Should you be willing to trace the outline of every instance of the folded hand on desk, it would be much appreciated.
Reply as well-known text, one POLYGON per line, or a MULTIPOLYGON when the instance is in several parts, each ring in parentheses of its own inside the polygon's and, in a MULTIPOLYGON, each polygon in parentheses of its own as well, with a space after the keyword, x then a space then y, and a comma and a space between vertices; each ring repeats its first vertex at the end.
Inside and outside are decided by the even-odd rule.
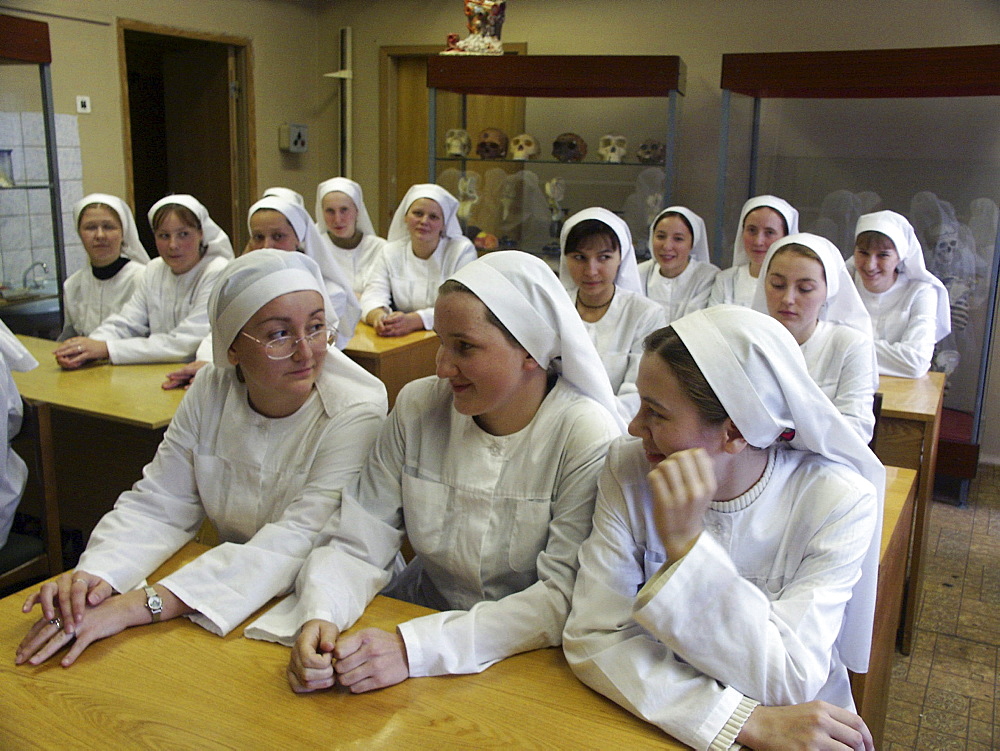
POLYGON ((373 324, 376 332, 379 336, 388 337, 401 336, 424 329, 423 319, 416 313, 406 313, 395 311, 377 318, 373 324))
POLYGON ((301 693, 332 687, 336 681, 356 694, 397 684, 410 677, 405 645, 400 635, 375 628, 368 628, 347 636, 340 636, 337 628, 332 622, 316 619, 307 622, 303 627, 292 649, 287 674, 288 681, 293 691, 301 693))
POLYGON ((291 688, 298 694, 331 687, 335 682, 335 674, 332 662, 332 656, 339 633, 337 626, 329 621, 314 619, 304 624, 292 648, 288 667, 286 673, 291 688))
POLYGON ((761 705, 754 708, 736 739, 743 746, 763 751, 770 749, 807 748, 812 749, 851 749, 855 751, 874 751, 874 743, 870 732, 861 717, 850 711, 821 701, 814 701, 802 704, 770 707, 761 705))
POLYGON ((61 343, 53 352, 57 363, 64 369, 76 369, 91 361, 109 359, 109 352, 106 342, 85 337, 73 337, 61 343))
POLYGON ((189 388, 197 372, 207 363, 200 360, 195 360, 166 375, 166 381, 160 386, 165 390, 173 389, 182 387, 185 389, 189 388))
POLYGON ((38 591, 28 596, 21 611, 28 614, 36 604, 40 604, 44 620, 48 621, 60 616, 66 634, 73 634, 76 625, 81 622, 88 606, 94 607, 114 593, 111 585, 102 578, 81 570, 65 572, 53 580, 44 583, 38 591))

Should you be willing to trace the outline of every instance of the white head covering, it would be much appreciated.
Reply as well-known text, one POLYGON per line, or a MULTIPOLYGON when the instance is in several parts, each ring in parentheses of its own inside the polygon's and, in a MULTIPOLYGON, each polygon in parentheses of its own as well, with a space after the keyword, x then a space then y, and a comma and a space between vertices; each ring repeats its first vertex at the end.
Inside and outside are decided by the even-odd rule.
POLYGON ((326 285, 326 294, 330 299, 337 319, 337 337, 338 347, 343 348, 352 337, 361 314, 360 305, 342 269, 326 249, 312 220, 303 206, 276 196, 264 197, 251 206, 248 212, 248 223, 255 212, 262 209, 273 210, 282 214, 292 227, 305 254, 316 262, 326 285))
POLYGON ((315 225, 321 236, 328 231, 323 212, 322 200, 329 192, 341 192, 348 196, 354 203, 357 209, 356 229, 360 231, 365 235, 375 235, 376 233, 370 217, 364 203, 362 189, 358 182, 342 177, 335 177, 318 184, 316 195, 315 216, 315 225))
POLYGON ((809 233, 797 233, 777 240, 770 247, 762 265, 751 308, 768 315, 766 297, 767 271, 775 254, 783 247, 795 243, 807 247, 816 253, 822 263, 826 280, 827 294, 826 302, 820 311, 819 319, 834 323, 847 325, 860 331, 870 338, 873 337, 870 316, 847 269, 840 252, 829 239, 809 233))
POLYGON ((8 368, 13 371, 23 372, 31 370, 38 366, 37 361, 11 331, 1 319, 0 322, 0 356, 5 362, 8 368))
POLYGON ((463 236, 462 230, 457 217, 458 200, 444 188, 435 184, 417 184, 411 186, 397 208, 392 219, 387 236, 389 242, 400 240, 409 239, 409 234, 405 221, 405 216, 409 208, 417 199, 425 198, 436 201, 441 209, 444 221, 442 233, 444 238, 454 238, 463 236))
POLYGON ((748 264, 749 260, 743 241, 743 227, 747 214, 758 208, 765 207, 773 209, 783 216, 788 230, 787 235, 798 233, 798 211, 785 200, 773 195, 762 195, 751 198, 745 202, 741 210, 737 233, 735 239, 732 266, 748 264))
POLYGON ((149 262, 150 258, 139 237, 134 216, 129 206, 119 198, 108 194, 94 193, 86 196, 73 205, 74 224, 79 232, 80 216, 87 207, 96 204, 104 204, 112 208, 117 215, 122 226, 122 240, 121 255, 131 260, 145 265, 149 262))
POLYGON ((288 188, 275 186, 268 188, 262 193, 262 197, 277 197, 304 207, 304 198, 300 193, 288 188))
POLYGON ((614 232, 619 241, 621 262, 614 282, 616 286, 629 291, 643 294, 631 233, 625 221, 609 210, 598 207, 592 207, 577 212, 566 220, 560 234, 560 256, 559 277, 566 289, 575 294, 576 286, 567 267, 565 250, 567 237, 571 229, 582 221, 592 219, 600 221, 605 224, 614 232))
POLYGON ((741 434, 751 445, 762 448, 772 445, 787 428, 795 431, 789 445, 797 449, 811 451, 857 471, 874 485, 877 493, 878 522, 868 552, 862 564, 862 575, 847 606, 839 647, 846 666, 857 673, 866 671, 870 648, 880 548, 885 471, 877 457, 810 378, 799 345, 777 320, 739 306, 721 305, 697 311, 671 323, 741 434))
POLYGON ((562 377, 577 391, 595 400, 614 416, 623 434, 628 426, 618 413, 615 397, 606 371, 580 317, 562 286, 545 262, 527 253, 517 250, 492 252, 466 265, 449 277, 467 286, 504 325, 541 367, 546 368, 555 360, 562 377))
MULTIPOLYGON (((887 236, 894 244, 900 259, 898 271, 905 274, 908 279, 927 283, 933 286, 937 295, 937 312, 936 341, 940 341, 951 332, 951 319, 949 295, 947 289, 941 281, 927 270, 921 246, 913 228, 906 218, 896 212, 886 210, 862 215, 856 224, 855 237, 866 231, 877 231, 887 236)), ((849 268, 854 270, 853 257, 849 262, 849 268)))
POLYGON ((208 303, 208 313, 212 331, 213 362, 216 367, 232 367, 226 354, 242 328, 259 309, 272 300, 287 293, 312 289, 322 296, 328 317, 332 310, 319 269, 313 260, 301 254, 272 249, 263 249, 243 255, 227 265, 216 281, 208 303))
POLYGON ((691 226, 693 233, 692 247, 689 255, 690 259, 706 263, 710 263, 708 239, 704 220, 698 215, 686 207, 680 206, 672 206, 660 211, 649 226, 649 248, 652 252, 654 234, 657 225, 666 214, 675 213, 683 215, 691 226))
POLYGON ((151 227, 155 234, 156 228, 153 224, 153 220, 156 213, 161 207, 167 204, 178 204, 184 206, 193 212, 200 222, 203 236, 203 243, 208 246, 204 257, 219 257, 231 260, 234 256, 232 245, 228 236, 212 219, 204 205, 190 194, 170 194, 159 200, 150 207, 147 216, 151 227))

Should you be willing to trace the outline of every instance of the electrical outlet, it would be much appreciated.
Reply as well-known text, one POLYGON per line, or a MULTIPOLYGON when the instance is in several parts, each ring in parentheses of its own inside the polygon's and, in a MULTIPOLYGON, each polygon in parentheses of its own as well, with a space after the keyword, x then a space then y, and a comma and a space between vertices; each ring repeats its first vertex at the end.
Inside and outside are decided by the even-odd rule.
POLYGON ((90 96, 76 96, 76 109, 77 113, 88 114, 92 113, 90 96))
POLYGON ((308 126, 300 124, 291 124, 287 123, 279 126, 279 149, 293 153, 305 153, 308 149, 308 126))

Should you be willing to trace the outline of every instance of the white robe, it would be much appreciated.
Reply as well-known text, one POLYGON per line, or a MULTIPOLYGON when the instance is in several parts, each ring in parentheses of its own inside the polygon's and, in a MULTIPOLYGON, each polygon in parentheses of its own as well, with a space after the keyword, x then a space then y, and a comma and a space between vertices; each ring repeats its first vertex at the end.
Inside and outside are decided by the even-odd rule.
MULTIPOLYGON (((619 432, 610 414, 560 380, 553 386, 529 425, 511 436, 489 436, 472 419, 454 410, 448 381, 430 377, 412 382, 403 388, 363 471, 359 496, 363 504, 394 534, 397 547, 402 524, 417 557, 393 591, 430 606, 453 609, 411 620, 398 626, 406 647, 411 677, 477 672, 512 654, 559 644, 576 572, 578 546, 589 533, 598 473, 608 444, 619 432)), ((314 550, 296 582, 301 601, 260 618, 246 634, 290 642, 303 621, 323 617, 343 629, 354 623, 386 577, 395 547, 363 569, 357 564, 346 572, 338 566, 337 544, 314 550)))
POLYGON ((907 279, 904 274, 900 274, 891 288, 884 293, 872 293, 867 291, 855 271, 854 278, 860 296, 872 320, 879 374, 909 378, 919 378, 929 371, 934 351, 937 321, 937 293, 929 283, 907 279))
POLYGON ((800 346, 810 376, 852 426, 865 441, 870 441, 874 427, 873 399, 877 381, 876 359, 872 340, 852 327, 819 320, 815 330, 808 340, 800 346))
POLYGON ((639 264, 638 268, 646 295, 664 308, 667 324, 693 311, 702 309, 708 306, 708 299, 719 271, 714 265, 690 259, 685 269, 675 278, 664 277, 659 272, 659 266, 654 258, 639 264))
POLYGON ((77 568, 105 578, 119 593, 132 589, 196 534, 206 516, 215 525, 222 543, 160 582, 197 612, 190 618, 214 633, 225 635, 271 598, 288 592, 311 548, 324 540, 320 531, 340 512, 342 490, 352 488, 386 413, 385 387, 340 352, 333 350, 312 395, 295 414, 282 418, 266 418, 249 407, 246 387, 238 382, 234 369, 205 365, 185 395, 152 462, 144 469, 141 481, 120 496, 114 507, 96 526, 77 568))
POLYGON ((5 358, 0 354, 0 407, 3 411, 0 421, 0 549, 6 543, 27 478, 28 472, 26 464, 9 444, 20 431, 22 420, 22 401, 5 358))
POLYGON ((409 239, 387 243, 373 265, 360 300, 363 321, 372 310, 382 307, 405 312, 415 312, 419 314, 426 330, 432 330, 434 323, 434 307, 440 285, 459 268, 476 259, 477 255, 473 244, 464 237, 447 239, 443 237, 429 259, 420 259, 414 253, 409 239))
POLYGON ((720 271, 716 276, 709 297, 708 306, 723 304, 733 304, 751 308, 758 281, 749 274, 749 264, 742 264, 720 271))
POLYGON ((667 325, 663 309, 654 302, 642 296, 619 287, 606 313, 596 322, 582 322, 597 350, 627 420, 634 416, 638 409, 639 400, 635 382, 643 350, 643 341, 648 334, 667 325))
POLYGON ((387 243, 384 239, 375 235, 364 234, 358 246, 352 249, 341 248, 334 243, 327 232, 321 232, 320 236, 324 247, 336 261, 351 284, 355 294, 359 299, 363 293, 368 274, 375 264, 377 258, 387 243))
POLYGON ((140 285, 121 311, 108 317, 90 336, 95 339, 106 341, 112 364, 130 364, 152 362, 184 362, 192 360, 199 345, 210 331, 206 305, 215 281, 229 260, 208 254, 192 270, 176 276, 161 258, 153 259, 146 267, 140 285))
POLYGON ((855 472, 818 455, 785 447, 774 448, 770 475, 736 500, 712 503, 705 516, 705 531, 685 556, 671 566, 656 531, 646 475, 650 469, 639 440, 623 438, 612 445, 601 478, 592 534, 580 549, 580 568, 564 639, 564 651, 574 672, 588 685, 697 750, 709 747, 747 698, 770 706, 822 699, 853 710, 848 674, 840 657, 839 640, 845 609, 872 539, 877 518, 877 496, 871 484, 855 472))
POLYGON ((146 265, 130 260, 111 279, 97 279, 89 266, 74 273, 64 282, 64 325, 60 340, 72 336, 89 336, 109 316, 120 311, 131 297, 141 282, 146 265))

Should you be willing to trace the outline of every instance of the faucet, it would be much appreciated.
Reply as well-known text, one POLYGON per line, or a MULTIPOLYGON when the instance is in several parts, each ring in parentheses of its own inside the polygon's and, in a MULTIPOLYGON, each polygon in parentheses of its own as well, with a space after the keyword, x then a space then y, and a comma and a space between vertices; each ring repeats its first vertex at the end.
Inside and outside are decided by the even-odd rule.
POLYGON ((36 289, 41 286, 37 280, 33 272, 36 267, 41 267, 43 273, 47 273, 48 269, 47 264, 41 261, 36 261, 27 268, 22 279, 22 287, 27 289, 29 277, 31 277, 31 287, 36 289))

